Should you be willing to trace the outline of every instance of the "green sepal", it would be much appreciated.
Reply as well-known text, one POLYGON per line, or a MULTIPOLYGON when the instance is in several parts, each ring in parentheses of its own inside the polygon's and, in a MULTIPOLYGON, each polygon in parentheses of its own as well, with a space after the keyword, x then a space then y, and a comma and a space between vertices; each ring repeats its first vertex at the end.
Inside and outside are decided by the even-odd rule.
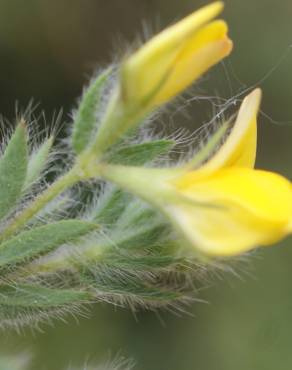
POLYGON ((100 107, 102 90, 109 77, 111 69, 107 69, 96 78, 91 83, 84 93, 75 116, 73 127, 72 138, 72 145, 74 150, 76 154, 80 154, 89 144, 94 136, 97 123, 97 112, 100 107))
POLYGON ((44 169, 47 163, 49 155, 53 142, 53 137, 51 137, 46 140, 42 144, 31 156, 29 160, 28 165, 24 188, 28 188, 31 185, 37 180, 44 169))
POLYGON ((4 154, 0 160, 0 219, 7 215, 10 210, 14 207, 21 195, 22 189, 23 188, 26 176, 28 159, 27 134, 25 125, 22 121, 16 129, 5 150, 4 154))
POLYGON ((160 139, 160 140, 145 142, 139 144, 135 144, 127 146, 116 151, 112 153, 108 161, 113 164, 120 164, 125 165, 140 166, 144 164, 152 161, 161 155, 165 154, 170 151, 175 144, 173 140, 160 139))

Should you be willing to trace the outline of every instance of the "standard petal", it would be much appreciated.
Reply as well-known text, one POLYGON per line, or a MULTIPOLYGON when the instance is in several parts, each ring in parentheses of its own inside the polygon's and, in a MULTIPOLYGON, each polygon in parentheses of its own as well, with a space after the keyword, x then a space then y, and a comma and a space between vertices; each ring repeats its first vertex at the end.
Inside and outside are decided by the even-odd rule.
POLYGON ((251 168, 254 167, 256 157, 257 135, 257 116, 261 99, 261 89, 256 89, 244 99, 241 105, 236 121, 230 134, 225 142, 216 154, 205 164, 197 170, 197 177, 205 176, 221 168, 235 166, 239 166, 251 168))
POLYGON ((190 85, 211 67, 217 63, 229 54, 232 48, 232 42, 228 39, 227 34, 228 29, 226 22, 219 20, 211 23, 203 27, 193 36, 188 39, 182 49, 178 54, 169 73, 169 75, 163 87, 155 97, 155 100, 160 104, 170 99, 190 85))
MULTIPOLYGON (((179 88, 173 90, 166 93, 164 84, 176 69, 176 64, 180 55, 188 50, 188 45, 194 45, 194 38, 206 24, 219 14, 223 7, 223 3, 219 1, 202 8, 172 26, 167 28, 149 41, 135 53, 126 60, 123 65, 121 71, 121 79, 122 95, 125 100, 134 102, 138 100, 142 103, 148 102, 152 107, 161 104, 178 93, 194 80, 189 78, 185 84, 179 84, 179 88), (160 88, 164 92, 160 94, 160 88)), ((226 41, 224 45, 214 46, 217 57, 211 56, 205 51, 201 56, 205 61, 204 65, 213 65, 219 57, 219 55, 226 55, 231 46, 226 41), (211 58, 213 63, 206 61, 205 58, 211 58)), ((202 61, 197 64, 203 72, 208 68, 201 68, 202 61)), ((208 37, 207 37, 203 46, 207 47, 208 37)), ((197 53, 198 41, 196 45, 195 54, 200 57, 197 53)), ((181 73, 187 74, 187 71, 181 70, 181 73)), ((199 74, 195 70, 195 79, 199 74)), ((210 30, 212 39, 214 31, 210 30)), ((183 76, 178 76, 181 81, 183 76)), ((203 36, 199 39, 203 42, 203 36)))
POLYGON ((176 186, 176 190, 181 194, 182 200, 171 205, 168 209, 169 215, 193 246, 206 254, 222 256, 239 254, 261 245, 269 245, 279 240, 291 232, 292 206, 292 190, 290 182, 283 177, 274 173, 244 168, 229 168, 220 171, 201 181, 192 179, 192 173, 183 176, 176 186))

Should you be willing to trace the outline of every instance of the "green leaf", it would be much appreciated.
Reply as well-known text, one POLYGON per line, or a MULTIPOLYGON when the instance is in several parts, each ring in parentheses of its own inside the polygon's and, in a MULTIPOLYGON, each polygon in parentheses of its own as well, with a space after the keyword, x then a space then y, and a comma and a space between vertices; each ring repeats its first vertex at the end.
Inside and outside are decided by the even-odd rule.
POLYGON ((31 230, 22 232, 16 236, 0 245, 0 267, 4 267, 13 266, 21 262, 53 250, 59 246, 82 236, 97 228, 97 225, 83 221, 75 220, 66 220, 42 226, 38 227, 31 230))
POLYGON ((96 289, 96 295, 106 296, 110 300, 114 302, 117 300, 123 304, 131 302, 132 306, 136 304, 141 305, 166 305, 172 302, 182 300, 186 297, 184 293, 167 287, 154 286, 145 280, 143 281, 133 276, 118 280, 113 278, 99 280, 97 275, 95 279, 92 277, 84 276, 85 281, 89 278, 88 284, 92 278, 92 289, 96 289))
POLYGON ((0 160, 0 220, 14 207, 20 196, 25 181, 27 168, 27 137, 26 128, 24 123, 20 123, 8 144, 4 153, 4 154, 0 160))
POLYGON ((153 224, 154 219, 154 223, 158 223, 162 220, 158 216, 159 214, 157 210, 146 205, 138 199, 135 199, 130 201, 128 205, 120 216, 118 221, 116 225, 118 229, 126 228, 132 225, 134 229, 141 226, 146 225, 150 223, 153 224))
POLYGON ((34 324, 41 320, 46 319, 50 316, 57 317, 67 312, 75 313, 81 305, 92 300, 92 295, 82 290, 72 289, 50 288, 39 285, 23 284, 20 283, 15 286, 7 285, 0 286, 0 327, 9 327, 13 326, 17 327, 29 324, 34 324))
POLYGON ((47 163, 48 158, 53 142, 53 137, 47 139, 31 156, 29 160, 28 165, 26 177, 24 187, 27 188, 33 183, 37 180, 41 173, 44 169, 47 163))
POLYGON ((115 223, 119 217, 123 212, 127 204, 131 201, 131 195, 123 191, 115 186, 113 186, 101 197, 103 198, 99 201, 97 209, 93 211, 94 215, 93 219, 103 224, 109 226, 115 223))
POLYGON ((154 245, 164 243, 166 238, 169 234, 169 230, 168 225, 163 222, 156 219, 157 220, 150 221, 143 226, 139 226, 136 228, 133 226, 130 228, 124 230, 120 229, 112 233, 112 239, 117 246, 122 249, 137 249, 150 248, 154 245))
POLYGON ((38 285, 23 284, 19 284, 16 286, 12 286, 8 285, 0 287, 0 305, 13 306, 22 306, 28 308, 58 307, 58 306, 75 303, 78 303, 90 300, 93 297, 87 292, 78 290, 70 289, 64 289, 50 288, 38 285))
POLYGON ((161 155, 165 154, 170 151, 175 144, 175 142, 171 140, 162 139, 128 146, 120 149, 112 153, 109 161, 110 163, 127 165, 140 166, 144 164, 152 161, 161 155))
POLYGON ((97 115, 98 110, 100 107, 101 93, 104 86, 107 81, 110 74, 110 69, 107 69, 94 80, 85 91, 82 98, 78 109, 75 116, 73 128, 72 139, 72 144, 73 148, 77 154, 81 153, 88 145, 91 140, 96 127, 97 115))
POLYGON ((184 262, 183 258, 172 255, 158 255, 160 254, 154 255, 136 256, 129 253, 125 253, 111 252, 107 253, 103 259, 103 263, 104 263, 112 268, 126 269, 129 271, 148 271, 156 270, 158 271, 164 268, 170 268, 184 262))

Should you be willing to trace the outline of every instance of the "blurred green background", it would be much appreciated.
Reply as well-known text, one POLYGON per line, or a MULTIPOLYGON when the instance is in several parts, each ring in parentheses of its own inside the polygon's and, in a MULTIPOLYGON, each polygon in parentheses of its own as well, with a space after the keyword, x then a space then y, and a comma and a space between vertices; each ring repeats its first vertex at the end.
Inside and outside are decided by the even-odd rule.
MULTIPOLYGON (((239 277, 228 274, 216 279, 197 296, 206 303, 196 302, 188 310, 189 314, 139 312, 136 316, 127 311, 100 304, 94 308, 87 318, 41 326, 41 332, 25 331, 19 335, 12 332, 1 332, 0 346, 3 353, 16 353, 30 350, 34 353, 33 370, 58 370, 67 366, 81 364, 87 359, 99 361, 107 358, 119 351, 137 361, 137 370, 292 370, 292 237, 278 246, 257 252, 238 271, 239 277)), ((88 77, 99 66, 104 66, 122 52, 126 41, 134 41, 137 33, 143 31, 143 24, 156 31, 207 2, 191 0, 0 0, 0 113, 9 118, 14 116, 16 100, 20 106, 26 106, 32 96, 41 104, 49 116, 63 106, 66 119, 88 77)), ((258 167, 273 169, 292 178, 292 122, 292 49, 292 0, 256 0, 252 1, 226 0, 225 18, 229 23, 231 36, 235 43, 234 53, 224 64, 217 67, 199 86, 200 95, 217 95, 228 98, 259 82, 264 91, 263 114, 260 118, 258 167)), ((210 104, 195 102, 189 110, 189 126, 194 129, 210 116, 210 104)), ((176 115, 172 128, 178 127, 186 118, 176 115)))

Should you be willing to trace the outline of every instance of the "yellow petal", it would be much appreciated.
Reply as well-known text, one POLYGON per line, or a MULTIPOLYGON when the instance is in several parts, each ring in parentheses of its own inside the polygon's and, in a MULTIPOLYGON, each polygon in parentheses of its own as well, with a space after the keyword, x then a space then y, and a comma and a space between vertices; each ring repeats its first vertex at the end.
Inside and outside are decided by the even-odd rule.
POLYGON ((207 254, 221 256, 236 255, 261 245, 269 245, 279 240, 291 232, 292 206, 292 188, 290 182, 281 176, 271 172, 262 171, 245 168, 234 167, 219 171, 201 181, 193 181, 192 173, 185 175, 177 185, 177 191, 181 194, 183 201, 175 203, 169 207, 168 211, 175 223, 194 247, 207 254), (203 206, 198 206, 195 202, 200 202, 203 206))
POLYGON ((223 10, 223 2, 218 1, 204 7, 194 12, 180 21, 162 31, 151 39, 140 49, 133 55, 129 59, 127 62, 133 68, 140 68, 141 65, 147 65, 147 62, 158 59, 163 54, 169 50, 176 49, 181 43, 183 41, 194 34, 198 29, 218 15, 223 10))
POLYGON ((227 26, 225 22, 220 20, 211 23, 203 27, 193 36, 186 41, 184 46, 177 56, 169 73, 169 75, 163 87, 155 97, 155 101, 160 104, 168 100, 182 91, 211 67, 217 63, 230 53, 232 47, 232 43, 227 37, 227 26))
POLYGON ((223 7, 223 3, 219 1, 198 10, 174 25, 166 29, 153 38, 124 62, 121 72, 121 79, 122 95, 125 100, 132 101, 148 101, 152 96, 151 107, 161 104, 170 97, 175 95, 185 88, 196 78, 208 68, 219 60, 229 52, 231 45, 227 40, 226 33, 226 27, 218 26, 218 30, 210 29, 210 35, 205 34, 200 37, 196 41, 196 34, 200 32, 201 28, 220 13, 223 7), (172 84, 168 85, 167 89, 173 89, 168 92, 165 91, 165 83, 172 74, 176 75, 182 82, 185 79, 184 83, 180 82, 176 87, 172 84), (187 71, 182 69, 183 64, 180 62, 189 56, 193 62, 190 63, 187 71), (192 70, 190 75, 187 79, 184 75, 190 73, 191 64, 199 71, 192 70), (206 47, 210 49, 204 51, 200 54, 197 49, 206 47), (219 34, 221 40, 225 42, 217 44, 214 40, 219 41, 219 34), (203 60, 194 62, 195 56, 203 60), (213 40, 214 53, 212 53, 211 44, 213 40), (176 73, 176 63, 178 63, 179 72, 176 73), (190 53, 193 46, 194 52, 190 53))
POLYGON ((199 177, 204 176, 221 168, 233 166, 254 167, 256 155, 257 137, 257 114, 259 109, 261 98, 261 89, 256 89, 244 99, 241 105, 236 121, 232 130, 226 141, 215 155, 204 165, 197 170, 196 176, 199 177))

